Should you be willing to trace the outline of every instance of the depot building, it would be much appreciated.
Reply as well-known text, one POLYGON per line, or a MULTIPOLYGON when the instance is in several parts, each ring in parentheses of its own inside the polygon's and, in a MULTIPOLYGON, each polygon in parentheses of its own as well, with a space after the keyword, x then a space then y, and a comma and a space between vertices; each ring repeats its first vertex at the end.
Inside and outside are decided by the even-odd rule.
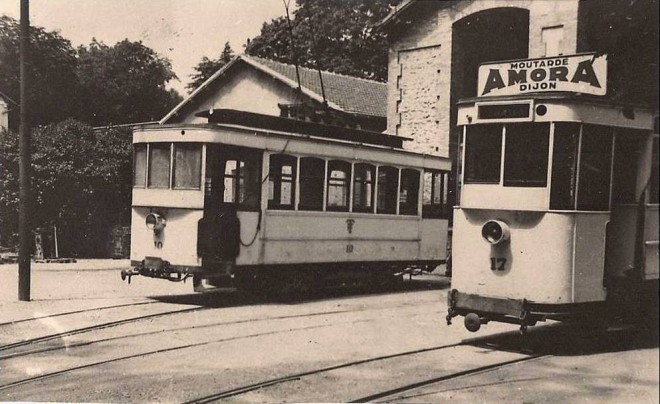
MULTIPOLYGON (((440 1, 404 0, 377 26, 387 33, 390 40, 388 78, 387 134, 413 138, 405 146, 419 152, 451 157, 456 161, 459 137, 457 118, 459 100, 489 96, 504 96, 540 92, 569 93, 577 97, 597 97, 602 101, 622 106, 635 106, 658 111, 658 1, 630 2, 570 0, 474 0, 440 1)), ((457 178, 454 164, 452 180, 457 178)))

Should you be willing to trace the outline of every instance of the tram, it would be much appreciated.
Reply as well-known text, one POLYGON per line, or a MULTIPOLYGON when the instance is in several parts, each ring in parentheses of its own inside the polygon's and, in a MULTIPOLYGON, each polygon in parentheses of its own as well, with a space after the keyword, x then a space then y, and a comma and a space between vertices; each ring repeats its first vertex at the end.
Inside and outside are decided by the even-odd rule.
POLYGON ((605 325, 612 317, 634 316, 647 321, 657 321, 658 274, 658 119, 655 113, 641 106, 619 105, 588 94, 552 91, 503 95, 493 94, 459 101, 458 125, 462 129, 459 206, 455 207, 452 250, 453 268, 452 288, 448 295, 447 324, 456 316, 463 316, 465 327, 474 332, 490 321, 518 324, 522 332, 539 321, 554 320, 605 325))
POLYGON ((273 290, 283 294, 321 285, 329 280, 363 278, 377 283, 399 278, 402 271, 414 269, 431 270, 445 261, 447 246, 447 186, 451 163, 449 159, 414 153, 403 149, 403 138, 379 133, 232 110, 214 110, 197 114, 208 119, 206 124, 162 124, 139 127, 134 130, 134 184, 132 198, 131 269, 122 271, 122 279, 137 275, 179 282, 191 277, 196 291, 211 287, 234 286, 250 292, 273 290))

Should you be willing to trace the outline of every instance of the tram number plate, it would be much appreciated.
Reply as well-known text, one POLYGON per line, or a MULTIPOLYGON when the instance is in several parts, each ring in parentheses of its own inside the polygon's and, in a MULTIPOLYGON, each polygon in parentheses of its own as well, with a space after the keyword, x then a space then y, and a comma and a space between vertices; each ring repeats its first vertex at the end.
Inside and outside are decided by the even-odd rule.
POLYGON ((495 257, 491 257, 490 260, 490 269, 493 271, 504 271, 507 260, 506 258, 495 257))
POLYGON ((346 253, 352 253, 354 250, 354 246, 351 244, 347 244, 346 247, 346 253))

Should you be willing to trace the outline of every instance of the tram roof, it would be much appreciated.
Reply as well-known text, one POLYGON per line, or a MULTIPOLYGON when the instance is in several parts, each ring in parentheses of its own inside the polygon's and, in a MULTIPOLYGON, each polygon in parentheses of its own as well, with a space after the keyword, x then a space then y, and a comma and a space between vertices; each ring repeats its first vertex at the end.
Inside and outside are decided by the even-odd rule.
POLYGON ((476 102, 491 102, 531 100, 538 101, 562 101, 586 104, 593 104, 611 107, 635 108, 647 110, 651 110, 648 105, 640 103, 619 102, 611 98, 579 93, 557 92, 541 92, 537 93, 526 93, 513 95, 499 96, 473 97, 460 99, 456 104, 461 105, 473 104, 476 102))
POLYGON ((412 139, 399 136, 394 136, 381 133, 304 121, 229 109, 220 109, 211 111, 203 111, 194 115, 207 118, 210 124, 220 124, 235 125, 268 130, 306 135, 330 139, 349 141, 402 149, 404 142, 412 139))

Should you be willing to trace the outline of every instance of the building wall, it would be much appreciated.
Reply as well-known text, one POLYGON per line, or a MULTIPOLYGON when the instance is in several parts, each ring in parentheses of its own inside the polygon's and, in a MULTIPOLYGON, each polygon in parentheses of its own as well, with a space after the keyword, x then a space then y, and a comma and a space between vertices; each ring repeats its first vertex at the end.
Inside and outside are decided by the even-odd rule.
MULTIPOLYGON (((529 11, 529 58, 546 56, 546 49, 552 53, 571 54, 577 51, 578 0, 519 0, 515 1, 495 0, 462 0, 450 2, 421 2, 411 8, 412 16, 401 15, 401 19, 412 18, 410 22, 393 34, 389 49, 388 84, 388 133, 413 138, 414 142, 405 142, 406 147, 419 152, 443 156, 450 156, 449 144, 451 129, 450 109, 451 105, 452 24, 461 19, 482 11, 504 7, 522 8, 529 11)), ((492 40, 497 42, 497 33, 493 32, 492 40)))
POLYGON ((231 74, 218 86, 214 93, 204 96, 205 101, 180 120, 184 123, 206 123, 207 119, 194 116, 196 112, 212 109, 230 109, 276 116, 280 114, 278 103, 292 103, 296 101, 295 90, 254 69, 241 66, 231 74))
POLYGON ((8 128, 8 106, 6 102, 0 98, 0 134, 4 130, 8 128))

